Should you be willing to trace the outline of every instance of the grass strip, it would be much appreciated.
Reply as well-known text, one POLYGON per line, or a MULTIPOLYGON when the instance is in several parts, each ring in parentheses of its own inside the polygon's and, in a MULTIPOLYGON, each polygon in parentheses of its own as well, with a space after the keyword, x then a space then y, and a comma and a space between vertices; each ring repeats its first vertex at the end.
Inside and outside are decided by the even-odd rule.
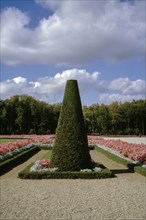
POLYGON ((101 153, 103 154, 110 159, 125 166, 130 170, 132 170, 144 176, 146 176, 146 168, 143 167, 137 164, 133 164, 132 162, 126 160, 115 155, 97 146, 96 145, 95 150, 96 150, 101 153))
POLYGON ((51 159, 52 150, 48 150, 47 153, 44 154, 42 158, 43 159, 51 159))
POLYGON ((110 159, 121 164, 126 166, 127 168, 128 164, 132 164, 132 163, 128 161, 113 154, 97 146, 94 148, 99 152, 105 155, 106 156, 110 159))
POLYGON ((21 140, 27 140, 27 138, 0 138, 0 143, 4 143, 13 142, 21 140))

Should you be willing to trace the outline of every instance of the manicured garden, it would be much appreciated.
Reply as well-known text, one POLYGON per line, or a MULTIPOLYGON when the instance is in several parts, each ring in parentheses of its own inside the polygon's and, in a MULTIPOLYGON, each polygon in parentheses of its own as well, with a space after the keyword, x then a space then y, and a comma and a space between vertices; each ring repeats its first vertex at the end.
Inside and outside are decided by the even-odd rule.
POLYGON ((79 92, 78 85, 76 80, 68 80, 66 85, 64 97, 59 119, 57 128, 51 156, 51 160, 47 159, 39 160, 33 165, 28 167, 23 171, 19 173, 19 178, 48 178, 46 179, 53 178, 57 179, 59 178, 63 179, 70 178, 76 179, 77 178, 83 178, 87 179, 96 178, 106 178, 111 176, 111 172, 107 169, 98 164, 91 160, 91 156, 90 156, 87 137, 85 129, 84 121, 79 92))
POLYGON ((57 128, 55 136, 53 135, 26 135, 6 136, 4 135, 0 137, 1 141, 0 146, 0 161, 1 175, 29 158, 34 154, 42 149, 46 149, 47 153, 41 158, 33 164, 31 164, 18 174, 20 178, 36 179, 63 178, 75 179, 76 178, 90 179, 97 178, 107 178, 112 176, 112 172, 101 164, 93 162, 90 155, 90 150, 94 149, 94 144, 96 150, 104 154, 111 159, 123 164, 129 168, 146 176, 146 145, 142 144, 133 144, 117 140, 105 140, 104 138, 96 136, 87 136, 84 121, 78 85, 76 80, 68 80, 66 85, 64 97, 57 128))
POLYGON ((104 138, 95 136, 89 136, 89 143, 94 144, 98 144, 98 146, 104 146, 108 147, 105 149, 111 152, 111 153, 115 151, 116 151, 119 156, 123 156, 122 155, 130 159, 130 160, 137 161, 143 164, 146 164, 146 144, 136 144, 124 142, 120 140, 105 140, 104 138))
MULTIPOLYGON (((26 160, 42 149, 52 149, 55 135, 23 135, 23 139, 21 139, 22 135, 18 136, 15 135, 11 136, 5 136, 5 140, 8 140, 12 142, 0 143, 0 167, 2 172, 3 167, 10 167, 4 171, 8 171, 12 168, 18 165, 26 160)), ((112 160, 122 164, 129 168, 129 167, 136 172, 140 173, 146 177, 146 168, 145 163, 146 155, 145 157, 146 146, 143 144, 131 144, 118 140, 106 140, 103 138, 95 136, 88 136, 89 149, 95 149, 105 155, 112 160), (133 153, 134 157, 128 157, 128 153, 126 155, 125 152, 130 152, 133 153), (138 160, 134 160, 134 158, 137 159, 138 160), (128 147, 130 148, 128 151, 128 147), (138 155, 135 154, 138 153, 138 155)), ((34 164, 30 164, 24 171, 19 174, 19 177, 24 178, 37 178, 52 178, 59 178, 59 174, 45 174, 44 171, 39 171, 39 175, 35 172, 29 173, 34 164)), ((42 159, 50 160, 52 152, 52 150, 48 150, 46 154, 44 155, 42 159)), ((111 173, 105 169, 102 176, 109 177, 111 173), (107 171, 106 174, 104 172, 107 171)), ((88 176, 88 174, 80 174, 80 178, 83 178, 84 175, 88 176)), ((73 178, 78 177, 75 173, 73 178)), ((92 179, 94 175, 91 177, 92 179)), ((65 174, 64 177, 65 179, 65 174)))
MULTIPOLYGON (((52 136, 46 136, 42 135, 42 136, 33 135, 27 136, 29 135, 23 135, 23 138, 25 139, 21 139, 22 136, 18 136, 12 135, 14 136, 5 136, 5 141, 6 140, 12 140, 12 142, 1 143, 0 146, 0 173, 1 175, 10 170, 14 167, 24 162, 36 153, 42 149, 48 149, 52 147, 52 136), (17 138, 17 142, 16 140, 17 138)), ((0 138, 4 138, 4 137, 0 137, 0 138)))
POLYGON ((90 143, 94 144, 96 150, 101 153, 105 155, 112 160, 122 164, 132 170, 145 176, 146 176, 146 145, 144 144, 136 144, 124 142, 120 140, 105 140, 105 139, 101 137, 89 136, 88 138, 90 143))

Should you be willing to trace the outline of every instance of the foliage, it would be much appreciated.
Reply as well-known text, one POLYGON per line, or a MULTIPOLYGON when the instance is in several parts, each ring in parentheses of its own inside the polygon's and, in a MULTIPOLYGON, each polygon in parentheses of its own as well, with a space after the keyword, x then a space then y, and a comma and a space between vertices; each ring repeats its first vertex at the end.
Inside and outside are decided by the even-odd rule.
POLYGON ((82 110, 80 97, 79 92, 78 85, 76 80, 68 80, 66 84, 66 85, 63 102, 61 110, 55 138, 54 148, 53 149, 51 161, 52 167, 57 167, 62 171, 78 171, 81 169, 87 168, 91 168, 92 166, 91 158, 89 152, 87 137, 85 129, 84 120, 82 110))
POLYGON ((110 178, 112 176, 112 172, 106 168, 99 172, 92 171, 92 172, 68 171, 58 171, 52 172, 46 171, 34 172, 30 172, 30 168, 31 168, 33 164, 31 164, 22 171, 18 174, 19 178, 26 179, 95 179, 110 178))
POLYGON ((19 154, 16 155, 11 158, 1 162, 0 165, 0 175, 2 175, 9 171, 13 168, 20 164, 21 164, 27 160, 35 154, 40 150, 38 147, 31 147, 31 148, 19 153, 19 154))
POLYGON ((6 101, 1 100, 0 103, 0 124, 1 128, 0 130, 1 134, 47 134, 54 133, 56 128, 60 110, 61 105, 59 104, 52 105, 52 106, 44 102, 35 99, 29 96, 23 95, 17 95, 12 97, 9 99, 4 100, 6 101))
POLYGON ((110 135, 108 134, 116 135, 120 134, 121 135, 146 135, 146 100, 136 100, 138 101, 133 100, 132 102, 128 102, 122 103, 114 102, 109 105, 105 105, 103 104, 101 105, 95 104, 88 107, 84 105, 83 110, 85 119, 86 127, 88 134, 105 135, 110 135))
POLYGON ((146 168, 144 168, 140 166, 135 166, 134 169, 134 171, 146 177, 146 168))
POLYGON ((89 149, 90 150, 94 150, 95 149, 95 145, 91 144, 88 145, 89 149))
MULTIPOLYGON (((4 100, 0 100, 0 134, 23 134, 21 133, 30 134, 46 134, 55 133, 60 112, 61 104, 55 104, 51 105, 41 101, 35 99, 30 96, 24 95, 16 95, 8 99, 4 100)), ((116 135, 146 135, 146 100, 134 100, 131 102, 120 103, 118 102, 114 102, 109 105, 100 104, 94 104, 90 106, 84 106, 83 111, 85 120, 86 128, 88 134, 109 135, 109 134, 116 135)))

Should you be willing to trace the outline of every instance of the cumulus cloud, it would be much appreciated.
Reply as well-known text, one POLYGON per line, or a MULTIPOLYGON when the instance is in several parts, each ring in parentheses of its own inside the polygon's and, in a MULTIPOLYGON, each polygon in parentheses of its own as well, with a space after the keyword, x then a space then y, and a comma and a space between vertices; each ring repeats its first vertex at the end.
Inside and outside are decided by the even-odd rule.
POLYGON ((138 95, 140 94, 136 95, 125 95, 117 93, 111 93, 113 94, 107 93, 102 93, 104 94, 100 94, 99 98, 99 102, 101 103, 108 104, 116 101, 121 102, 130 101, 135 100, 144 99, 146 98, 144 94, 138 95))
POLYGON ((83 96, 93 89, 94 89, 95 91, 98 80, 100 73, 98 72, 88 73, 86 70, 82 69, 72 69, 64 71, 61 73, 57 73, 54 77, 48 76, 37 79, 37 81, 28 81, 27 79, 20 76, 12 79, 7 80, 1 83, 1 99, 5 99, 13 95, 20 94, 27 94, 32 96, 38 99, 51 103, 58 102, 62 101, 64 89, 66 82, 66 80, 71 79, 76 79, 78 80, 80 89, 83 96))
POLYGON ((33 64, 77 65, 78 65, 95 60, 120 61, 129 58, 142 56, 144 54, 145 34, 145 16, 144 1, 135 1, 131 4, 127 2, 113 1, 70 1, 52 1, 48 0, 44 1, 40 0, 36 0, 36 3, 48 8, 52 11, 52 15, 48 10, 48 18, 42 18, 34 29, 29 28, 30 17, 25 13, 16 8, 7 8, 2 11, 1 16, 1 58, 3 63, 14 65, 22 63, 33 64))
POLYGON ((101 79, 102 74, 98 72, 89 73, 86 69, 70 69, 62 72, 58 73, 53 77, 49 76, 39 78, 35 81, 27 81, 29 80, 20 76, 12 79, 7 80, 1 83, 1 98, 4 99, 8 98, 13 95, 20 94, 27 94, 32 96, 38 99, 51 103, 61 102, 63 97, 64 88, 66 83, 66 80, 71 79, 77 79, 78 81, 82 102, 83 104, 104 103, 108 104, 114 101, 119 101, 123 102, 126 101, 130 101, 134 99, 144 99, 145 89, 143 86, 145 82, 142 80, 131 81, 127 78, 119 78, 114 80, 110 82, 105 81, 101 79))
POLYGON ((139 79, 134 81, 130 81, 128 77, 126 78, 120 78, 116 79, 109 83, 108 88, 114 91, 114 90, 116 91, 120 91, 122 94, 127 95, 140 94, 145 91, 145 87, 146 85, 144 80, 139 79))

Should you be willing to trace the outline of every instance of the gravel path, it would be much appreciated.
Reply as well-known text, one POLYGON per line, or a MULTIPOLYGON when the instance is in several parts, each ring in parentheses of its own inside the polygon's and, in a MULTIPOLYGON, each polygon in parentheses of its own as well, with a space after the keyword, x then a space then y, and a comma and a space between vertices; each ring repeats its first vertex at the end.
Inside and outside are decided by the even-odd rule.
MULTIPOLYGON (((15 168, 11 171, 1 177, 1 220, 31 220, 35 219, 40 220, 145 220, 146 212, 146 178, 138 174, 128 173, 116 174, 117 178, 89 180, 22 180, 17 178, 17 173, 33 161, 40 158, 45 153, 41 151, 33 157, 23 164, 15 168)), ((112 169, 120 169, 124 170, 124 167, 116 163, 109 160, 105 156, 94 151, 91 151, 92 158, 103 162, 103 164, 112 169)))

